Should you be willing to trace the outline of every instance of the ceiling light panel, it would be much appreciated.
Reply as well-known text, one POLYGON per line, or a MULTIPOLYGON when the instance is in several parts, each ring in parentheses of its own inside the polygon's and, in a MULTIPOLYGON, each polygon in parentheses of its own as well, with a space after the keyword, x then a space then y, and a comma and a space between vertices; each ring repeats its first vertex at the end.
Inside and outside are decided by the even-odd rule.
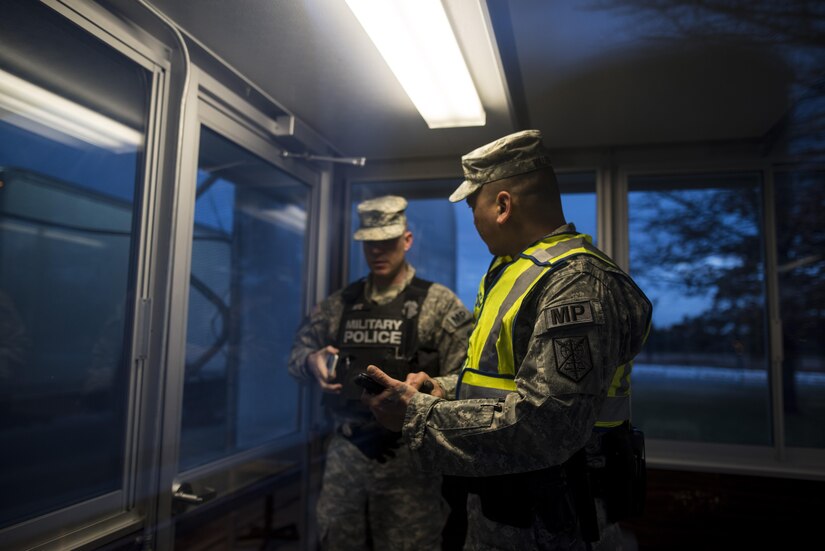
POLYGON ((430 128, 482 126, 486 123, 486 115, 446 14, 440 0, 345 0, 430 128))

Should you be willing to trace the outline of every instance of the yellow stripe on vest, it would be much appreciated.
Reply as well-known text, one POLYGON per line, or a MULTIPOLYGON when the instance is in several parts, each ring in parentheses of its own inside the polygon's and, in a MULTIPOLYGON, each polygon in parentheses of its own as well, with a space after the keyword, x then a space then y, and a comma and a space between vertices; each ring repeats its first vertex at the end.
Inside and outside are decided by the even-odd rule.
POLYGON ((510 392, 514 391, 517 389, 514 379, 506 377, 488 375, 472 370, 466 369, 462 374, 461 381, 462 385, 468 385, 489 388, 493 388, 510 392))

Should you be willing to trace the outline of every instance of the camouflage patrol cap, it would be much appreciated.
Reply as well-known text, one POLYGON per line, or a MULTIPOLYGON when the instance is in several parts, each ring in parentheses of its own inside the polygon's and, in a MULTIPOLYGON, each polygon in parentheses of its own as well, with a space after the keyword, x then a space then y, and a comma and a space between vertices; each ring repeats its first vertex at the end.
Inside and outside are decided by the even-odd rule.
POLYGON ((465 179, 449 198, 450 202, 460 202, 478 190, 485 184, 552 166, 547 149, 543 146, 541 130, 525 130, 505 136, 476 149, 462 157, 462 165, 465 179))
POLYGON ((364 201, 357 206, 357 210, 360 220, 360 227, 354 234, 354 239, 361 241, 378 241, 396 238, 402 235, 406 229, 407 223, 405 212, 408 203, 403 197, 388 195, 364 201))

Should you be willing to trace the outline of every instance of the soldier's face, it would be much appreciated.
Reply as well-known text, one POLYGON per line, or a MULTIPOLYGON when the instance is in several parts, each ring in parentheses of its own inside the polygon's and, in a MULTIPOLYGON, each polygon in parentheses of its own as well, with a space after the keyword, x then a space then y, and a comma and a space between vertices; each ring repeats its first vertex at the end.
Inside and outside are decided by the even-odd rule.
POLYGON ((467 202, 473 213, 474 224, 480 237, 488 247, 491 254, 498 255, 502 254, 496 245, 497 227, 496 221, 498 214, 497 207, 495 201, 495 194, 490 192, 489 186, 483 186, 479 190, 468 197, 467 202))
POLYGON ((405 254, 411 247, 413 239, 411 231, 405 231, 405 233, 397 238, 378 241, 364 241, 363 246, 365 258, 372 274, 382 278, 391 277, 395 276, 404 264, 405 254))

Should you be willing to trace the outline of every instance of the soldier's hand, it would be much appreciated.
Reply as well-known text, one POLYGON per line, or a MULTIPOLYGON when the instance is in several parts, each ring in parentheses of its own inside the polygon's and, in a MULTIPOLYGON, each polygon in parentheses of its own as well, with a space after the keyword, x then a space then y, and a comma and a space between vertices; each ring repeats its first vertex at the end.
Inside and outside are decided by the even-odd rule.
POLYGON ((307 356, 306 363, 307 371, 315 378, 323 392, 337 394, 341 392, 342 384, 330 382, 334 379, 327 368, 327 360, 330 355, 336 354, 340 351, 336 348, 329 345, 312 353, 307 356))
POLYGON ((384 391, 377 395, 373 395, 363 392, 361 398, 363 403, 369 407, 380 424, 391 431, 401 432, 408 404, 417 391, 411 386, 389 376, 374 365, 369 365, 366 372, 385 387, 384 391))
POLYGON ((406 383, 414 388, 419 392, 432 395, 441 398, 445 397, 444 392, 439 383, 424 372, 417 372, 413 373, 409 373, 406 378, 406 383))

